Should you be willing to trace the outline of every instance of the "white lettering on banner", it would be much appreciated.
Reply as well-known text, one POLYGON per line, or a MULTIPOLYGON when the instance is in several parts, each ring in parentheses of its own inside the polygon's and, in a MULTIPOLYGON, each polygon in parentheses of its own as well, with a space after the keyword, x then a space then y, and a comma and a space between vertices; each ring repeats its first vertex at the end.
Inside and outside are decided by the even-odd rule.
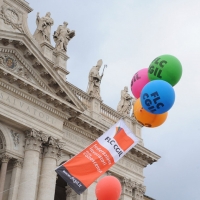
POLYGON ((82 185, 82 183, 81 185, 79 181, 78 181, 72 176, 64 170, 63 169, 63 173, 69 177, 73 182, 74 183, 79 187, 83 186, 82 185))
POLYGON ((62 127, 62 121, 60 121, 44 112, 36 108, 21 100, 13 96, 2 91, 0 91, 0 102, 2 102, 9 105, 10 106, 14 107, 14 108, 19 110, 31 116, 44 122, 59 128, 61 129, 62 127))
POLYGON ((108 164, 104 161, 104 160, 102 156, 96 152, 91 148, 90 149, 90 150, 93 154, 97 156, 103 164, 104 165, 108 164))
POLYGON ((109 157, 106 153, 107 152, 104 152, 101 148, 97 147, 96 143, 95 145, 91 146, 93 147, 101 153, 105 158, 108 162, 109 165, 111 165, 111 161, 109 157))
POLYGON ((102 171, 99 166, 97 162, 96 162, 94 158, 92 158, 92 154, 91 154, 87 151, 83 153, 85 157, 89 159, 94 165, 99 173, 102 173, 102 171))

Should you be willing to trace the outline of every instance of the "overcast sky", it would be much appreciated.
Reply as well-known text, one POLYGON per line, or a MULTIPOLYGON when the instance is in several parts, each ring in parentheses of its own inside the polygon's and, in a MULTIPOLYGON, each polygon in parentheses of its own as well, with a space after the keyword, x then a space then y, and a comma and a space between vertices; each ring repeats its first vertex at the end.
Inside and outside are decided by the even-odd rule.
POLYGON ((200 139, 200 108, 199 104, 200 92, 199 86, 200 74, 200 0, 79 0, 27 0, 34 11, 30 14, 28 19, 30 31, 33 33, 36 27, 35 21, 37 12, 40 12, 40 16, 44 16, 46 12, 50 11, 54 20, 54 25, 52 28, 52 34, 65 20, 69 23, 68 27, 72 30, 76 30, 76 36, 69 42, 68 49, 68 55, 70 58, 67 64, 67 69, 70 73, 67 78, 71 83, 85 91, 87 87, 89 70, 94 66, 99 59, 103 59, 103 63, 108 65, 105 71, 101 86, 101 95, 105 104, 115 109, 120 99, 120 91, 127 85, 131 95, 130 84, 132 77, 138 70, 148 67, 153 59, 163 54, 170 54, 175 56, 181 61, 183 68, 183 74, 181 79, 178 84, 174 87, 176 96, 175 103, 169 112, 167 120, 163 125, 157 128, 143 128, 143 136, 145 147, 156 153, 162 157, 158 162, 147 167, 144 172, 145 176, 145 184, 147 188, 146 194, 157 200, 200 200, 200 147, 199 143, 200 139))

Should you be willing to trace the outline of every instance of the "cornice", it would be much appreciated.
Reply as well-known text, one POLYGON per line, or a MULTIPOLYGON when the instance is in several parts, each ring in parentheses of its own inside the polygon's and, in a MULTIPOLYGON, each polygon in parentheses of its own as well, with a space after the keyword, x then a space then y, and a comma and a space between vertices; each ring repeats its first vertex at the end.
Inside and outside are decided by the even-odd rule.
POLYGON ((89 138, 93 140, 95 140, 99 137, 97 136, 96 136, 84 130, 78 126, 75 125, 75 124, 68 122, 70 121, 65 121, 64 125, 72 130, 73 130, 81 134, 82 135, 87 136, 85 137, 89 138))
POLYGON ((160 156, 154 153, 143 146, 142 146, 138 144, 131 150, 131 153, 137 155, 137 156, 142 158, 142 159, 147 161, 150 165, 151 164, 161 158, 160 156))

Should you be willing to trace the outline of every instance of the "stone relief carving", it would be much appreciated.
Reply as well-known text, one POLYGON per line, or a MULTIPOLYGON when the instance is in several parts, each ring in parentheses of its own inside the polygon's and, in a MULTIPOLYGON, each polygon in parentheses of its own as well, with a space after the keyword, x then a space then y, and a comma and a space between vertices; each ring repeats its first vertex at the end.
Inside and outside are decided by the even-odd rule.
POLYGON ((22 168, 23 164, 23 161, 19 159, 15 159, 13 164, 13 168, 16 167, 22 168))
POLYGON ((42 143, 46 143, 48 140, 48 136, 42 132, 40 131, 34 130, 36 129, 32 129, 27 131, 26 132, 26 137, 25 150, 29 150, 29 149, 38 151, 40 152, 42 147, 42 143))
POLYGON ((124 192, 129 195, 133 197, 133 200, 143 200, 143 197, 145 193, 146 189, 146 187, 141 184, 138 184, 137 182, 130 180, 132 179, 127 179, 125 176, 122 181, 123 184, 125 188, 124 192))
POLYGON ((68 23, 66 22, 64 22, 63 25, 59 25, 56 31, 54 32, 53 37, 56 44, 55 49, 55 50, 65 52, 67 51, 67 47, 68 43, 75 35, 75 31, 73 30, 69 31, 71 30, 67 28, 68 23))
POLYGON ((99 99, 101 99, 100 92, 100 86, 103 75, 103 72, 101 76, 99 73, 99 71, 101 67, 103 62, 101 58, 97 63, 97 65, 92 67, 92 68, 89 73, 88 81, 88 85, 87 92, 90 96, 95 97, 99 99))
POLYGON ((26 79, 34 83, 33 79, 32 79, 30 74, 26 68, 22 66, 18 63, 16 58, 14 56, 8 55, 1 55, 0 58, 0 64, 3 64, 4 67, 9 70, 13 72, 21 77, 26 79))
POLYGON ((5 138, 2 132, 0 130, 0 151, 5 149, 6 143, 5 138))
POLYGON ((44 142, 44 155, 45 157, 49 157, 54 158, 59 160, 61 158, 62 154, 62 150, 64 149, 65 143, 61 142, 60 141, 60 140, 51 136, 48 136, 48 140, 45 144, 44 142))
POLYGON ((1 162, 9 162, 10 158, 11 159, 13 158, 9 155, 5 153, 1 155, 0 158, 1 162))
POLYGON ((20 139, 19 133, 17 133, 12 130, 10 130, 11 136, 12 136, 15 147, 17 147, 19 143, 19 137, 20 139))
POLYGON ((1 8, 1 13, 0 17, 3 19, 5 24, 11 25, 13 29, 17 29, 22 32, 23 32, 22 25, 22 14, 18 12, 18 11, 13 8, 9 6, 4 4, 1 8))
POLYGON ((146 187, 141 184, 137 184, 139 185, 136 185, 136 187, 133 192, 133 200, 143 200, 144 199, 144 195, 146 190, 146 187))
POLYGON ((132 104, 133 97, 131 97, 128 93, 128 87, 124 87, 124 90, 121 91, 121 99, 119 103, 118 102, 117 110, 120 114, 125 115, 129 115, 130 113, 131 108, 132 104))
POLYGON ((36 21, 37 27, 33 35, 33 36, 40 45, 41 43, 47 41, 45 42, 51 43, 50 37, 51 31, 51 27, 54 23, 53 19, 51 17, 51 13, 49 12, 47 12, 45 16, 40 18, 39 13, 37 13, 36 21))

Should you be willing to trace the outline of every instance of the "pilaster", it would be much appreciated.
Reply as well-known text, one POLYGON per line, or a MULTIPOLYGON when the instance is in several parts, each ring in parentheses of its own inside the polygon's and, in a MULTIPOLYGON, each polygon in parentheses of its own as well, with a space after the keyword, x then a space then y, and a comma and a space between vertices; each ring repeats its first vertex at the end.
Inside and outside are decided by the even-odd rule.
POLYGON ((50 44, 48 42, 44 42, 40 44, 42 51, 43 54, 46 58, 52 62, 53 60, 53 53, 54 47, 50 44))
POLYGON ((53 51, 54 59, 55 65, 54 63, 54 68, 57 72, 63 79, 64 80, 66 81, 66 75, 70 74, 69 73, 69 71, 67 71, 67 61, 69 58, 66 54, 60 51, 54 51, 54 53, 53 51))
POLYGON ((126 124, 135 135, 139 138, 140 142, 139 142, 142 146, 144 145, 143 143, 142 134, 141 136, 141 131, 142 125, 138 124, 140 123, 134 122, 133 123, 133 119, 127 116, 123 118, 126 124))
POLYGON ((100 112, 102 100, 99 99, 95 97, 92 97, 91 100, 90 105, 91 113, 91 117, 96 120, 99 121, 101 119, 101 115, 100 112))

